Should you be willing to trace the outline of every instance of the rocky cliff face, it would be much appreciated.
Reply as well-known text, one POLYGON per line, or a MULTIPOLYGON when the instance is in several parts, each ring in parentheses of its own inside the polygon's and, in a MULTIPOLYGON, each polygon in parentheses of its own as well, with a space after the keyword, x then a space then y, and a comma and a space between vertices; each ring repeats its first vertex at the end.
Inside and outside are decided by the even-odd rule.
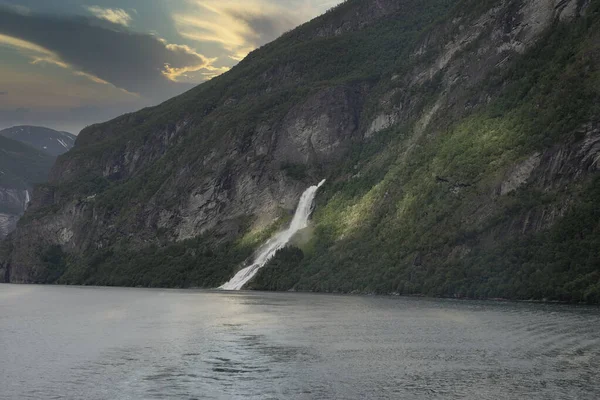
POLYGON ((234 70, 166 103, 83 130, 73 151, 59 159, 52 172, 50 184, 37 189, 25 220, 14 235, 0 267, 11 282, 47 281, 49 269, 60 282, 141 285, 216 286, 226 280, 267 233, 286 220, 305 187, 326 177, 329 182, 315 214, 315 233, 305 249, 306 258, 298 270, 288 271, 287 283, 274 287, 263 275, 260 288, 421 293, 444 286, 437 294, 460 294, 463 289, 435 283, 441 266, 493 253, 503 243, 552 230, 581 202, 598 169, 599 152, 598 121, 599 66, 598 1, 563 0, 431 1, 356 0, 347 2, 247 56, 234 70), (58 246, 66 260, 54 266, 43 253, 58 246), (373 260, 362 254, 378 254, 373 260))
POLYGON ((28 190, 24 190, 0 188, 0 203, 5 212, 0 212, 0 240, 5 237, 16 228, 16 224, 21 214, 26 210, 30 199, 28 190))
POLYGON ((4 213, 0 213, 0 238, 4 238, 11 232, 16 228, 18 217, 17 215, 8 214, 4 213))

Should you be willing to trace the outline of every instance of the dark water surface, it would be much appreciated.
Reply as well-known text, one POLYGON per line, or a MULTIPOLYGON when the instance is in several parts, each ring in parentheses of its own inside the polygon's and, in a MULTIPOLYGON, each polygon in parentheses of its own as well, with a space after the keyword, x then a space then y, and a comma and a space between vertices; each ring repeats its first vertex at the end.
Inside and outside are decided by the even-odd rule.
POLYGON ((0 285, 0 399, 437 399, 600 399, 600 309, 591 307, 375 297, 240 292, 236 293, 192 291, 0 285))

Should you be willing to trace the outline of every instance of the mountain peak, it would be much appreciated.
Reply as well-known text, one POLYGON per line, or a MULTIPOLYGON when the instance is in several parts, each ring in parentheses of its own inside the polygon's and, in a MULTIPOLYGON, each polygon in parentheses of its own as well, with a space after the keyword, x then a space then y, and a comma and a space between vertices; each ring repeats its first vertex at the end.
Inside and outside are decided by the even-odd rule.
POLYGON ((74 146, 76 136, 68 132, 58 131, 44 127, 23 125, 9 128, 0 131, 0 135, 24 143, 52 156, 58 156, 67 152, 74 146))

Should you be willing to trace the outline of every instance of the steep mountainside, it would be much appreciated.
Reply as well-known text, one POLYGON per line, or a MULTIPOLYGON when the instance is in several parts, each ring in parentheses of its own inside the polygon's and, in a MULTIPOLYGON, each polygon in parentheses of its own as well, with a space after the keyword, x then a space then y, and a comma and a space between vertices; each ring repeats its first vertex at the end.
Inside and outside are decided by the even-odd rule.
POLYGON ((56 131, 48 128, 31 126, 16 126, 14 127, 5 129, 0 131, 0 135, 8 138, 22 142, 52 156, 58 156, 70 150, 75 145, 76 136, 67 132, 56 131))
POLYGON ((304 188, 328 178, 318 197, 312 226, 294 243, 299 247, 281 251, 250 285, 264 289, 415 294, 466 297, 510 297, 595 302, 600 300, 600 68, 600 0, 351 0, 256 51, 229 72, 163 104, 83 130, 72 152, 60 157, 51 174, 51 183, 37 188, 31 208, 10 241, 4 244, 1 268, 7 281, 118 285, 215 287, 228 280, 264 239, 288 220, 304 188))
POLYGON ((46 181, 54 158, 22 143, 0 136, 0 240, 15 228, 18 218, 26 209, 30 194, 34 185, 46 181))

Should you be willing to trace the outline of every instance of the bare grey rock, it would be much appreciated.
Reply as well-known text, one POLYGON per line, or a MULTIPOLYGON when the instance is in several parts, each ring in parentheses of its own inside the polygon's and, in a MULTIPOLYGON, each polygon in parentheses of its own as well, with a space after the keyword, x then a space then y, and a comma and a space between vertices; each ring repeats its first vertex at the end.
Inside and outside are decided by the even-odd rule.
POLYGON ((500 195, 505 195, 514 191, 527 182, 535 168, 539 166, 541 161, 541 153, 535 153, 518 165, 514 167, 505 181, 501 184, 500 191, 500 195))

